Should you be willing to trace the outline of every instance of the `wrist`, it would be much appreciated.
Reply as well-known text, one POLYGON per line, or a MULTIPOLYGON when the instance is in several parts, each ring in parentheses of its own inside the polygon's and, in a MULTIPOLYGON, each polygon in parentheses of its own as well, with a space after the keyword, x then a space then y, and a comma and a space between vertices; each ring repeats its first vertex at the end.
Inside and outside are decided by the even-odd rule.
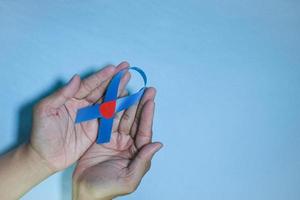
POLYGON ((18 199, 31 189, 33 187, 42 181, 53 173, 53 172, 44 162, 34 150, 27 144, 23 144, 16 149, 4 155, 0 160, 0 181, 0 193, 1 199, 18 199))
POLYGON ((55 173, 57 171, 49 165, 48 161, 47 161, 34 149, 30 143, 26 143, 28 144, 25 144, 20 147, 23 152, 24 152, 24 156, 26 157, 28 165, 38 173, 38 175, 45 177, 47 177, 55 173))
POLYGON ((97 191, 96 195, 95 192, 90 191, 87 185, 82 181, 79 180, 81 179, 75 178, 73 176, 73 195, 72 200, 111 200, 114 198, 110 197, 101 197, 97 191))

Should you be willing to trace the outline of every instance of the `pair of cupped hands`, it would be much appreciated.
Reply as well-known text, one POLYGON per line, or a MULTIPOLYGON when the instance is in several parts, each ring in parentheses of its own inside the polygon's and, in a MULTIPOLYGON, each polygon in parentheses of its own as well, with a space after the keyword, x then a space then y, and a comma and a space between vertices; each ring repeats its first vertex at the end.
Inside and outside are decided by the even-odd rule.
MULTIPOLYGON (((75 124, 75 119, 77 110, 83 107, 96 103, 101 103, 107 86, 114 75, 121 70, 129 66, 128 62, 123 62, 116 66, 108 66, 82 80, 77 74, 63 87, 51 95, 41 100, 34 108, 32 131, 30 141, 27 145, 37 154, 49 170, 53 173, 65 169, 77 161, 76 167, 73 173, 73 199, 111 199, 115 197, 133 192, 136 189, 145 173, 149 170, 152 157, 163 145, 159 142, 152 142, 152 129, 154 110, 155 105, 154 101, 156 90, 151 87, 147 88, 142 98, 139 103, 115 115, 110 142, 100 145, 95 142, 97 136, 99 123, 97 119, 81 123, 75 124)), ((121 80, 118 92, 119 97, 127 95, 125 87, 130 79, 131 74, 127 71, 121 80)))

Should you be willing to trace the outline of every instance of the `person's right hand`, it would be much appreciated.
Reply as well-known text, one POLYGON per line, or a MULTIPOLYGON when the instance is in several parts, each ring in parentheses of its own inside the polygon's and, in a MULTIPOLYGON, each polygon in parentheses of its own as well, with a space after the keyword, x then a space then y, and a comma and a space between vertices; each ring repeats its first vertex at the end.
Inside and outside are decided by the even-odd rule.
POLYGON ((127 194, 133 192, 137 187, 145 173, 149 170, 152 157, 163 145, 159 142, 152 142, 152 129, 154 110, 154 97, 156 92, 154 88, 147 88, 139 104, 135 105, 124 111, 117 113, 113 125, 111 139, 109 143, 99 145, 94 142, 93 144, 80 159, 73 175, 73 200, 98 200, 111 199, 117 196, 127 194))
MULTIPOLYGON (((81 81, 79 76, 75 75, 66 86, 39 102, 35 107, 34 112, 31 138, 28 147, 37 153, 47 166, 54 172, 61 170, 69 166, 76 161, 77 161, 96 139, 98 128, 98 123, 97 119, 83 123, 75 124, 76 111, 80 108, 94 103, 102 97, 112 76, 122 69, 126 68, 130 64, 123 62, 116 67, 112 66, 109 66, 81 81)), ((127 72, 120 82, 120 89, 124 88, 130 78, 130 74, 127 72)))

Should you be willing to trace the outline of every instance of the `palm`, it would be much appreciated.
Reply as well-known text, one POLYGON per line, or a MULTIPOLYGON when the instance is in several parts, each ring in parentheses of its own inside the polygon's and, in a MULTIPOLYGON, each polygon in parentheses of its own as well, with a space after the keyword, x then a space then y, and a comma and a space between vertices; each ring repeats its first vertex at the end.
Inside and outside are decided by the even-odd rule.
MULTIPOLYGON (((50 167, 53 167, 57 171, 66 168, 80 158, 80 157, 96 139, 98 127, 97 119, 88 122, 76 124, 74 123, 77 110, 82 107, 92 104, 101 98, 112 76, 116 73, 124 68, 128 67, 128 63, 124 62, 117 67, 109 66, 95 73, 81 81, 79 76, 74 76, 70 82, 64 87, 55 93, 42 100, 34 110, 32 133, 30 143, 34 150, 44 159, 48 162, 50 167)), ((126 84, 130 77, 126 74, 122 79, 120 86, 120 88, 125 87, 126 84)))
POLYGON ((97 128, 98 126, 96 120, 85 123, 78 124, 78 125, 74 123, 77 110, 82 107, 86 106, 90 104, 87 100, 78 100, 73 98, 68 101, 62 106, 58 108, 50 108, 41 113, 42 116, 39 120, 37 127, 35 127, 35 131, 32 137, 32 142, 35 146, 34 147, 40 152, 41 156, 51 163, 55 163, 53 167, 56 169, 61 169, 65 168, 77 160, 92 143, 95 139, 97 132, 97 128))
POLYGON ((111 140, 109 144, 99 145, 95 143, 90 148, 79 161, 76 171, 75 176, 79 176, 84 179, 84 181, 88 183, 95 182, 95 179, 97 179, 97 184, 93 185, 96 191, 103 195, 105 193, 100 188, 111 188, 111 186, 116 187, 121 189, 124 185, 129 177, 129 172, 127 167, 129 163, 134 157, 137 149, 131 136, 122 134, 117 131, 112 133, 111 140))
POLYGON ((153 100, 155 91, 153 89, 147 90, 138 107, 136 106, 118 114, 115 118, 110 142, 106 144, 101 145, 94 143, 80 159, 74 173, 75 180, 82 182, 86 185, 88 185, 89 191, 94 197, 99 198, 99 196, 112 197, 130 192, 139 183, 140 173, 138 178, 137 177, 138 172, 132 165, 133 161, 136 157, 146 145, 151 143, 151 131, 154 107, 153 100), (134 179, 139 180, 133 183, 134 179), (145 128, 142 130, 139 128, 145 128))

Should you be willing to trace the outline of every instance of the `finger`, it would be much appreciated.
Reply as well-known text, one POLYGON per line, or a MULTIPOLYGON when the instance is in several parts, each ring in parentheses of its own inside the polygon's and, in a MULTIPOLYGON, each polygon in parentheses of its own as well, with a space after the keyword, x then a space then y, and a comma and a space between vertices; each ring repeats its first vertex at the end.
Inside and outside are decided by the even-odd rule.
POLYGON ((79 89, 81 81, 79 76, 78 75, 74 75, 70 81, 65 86, 43 100, 42 101, 43 104, 49 105, 54 108, 58 108, 63 105, 67 101, 73 97, 79 89))
POLYGON ((81 82, 79 91, 77 92, 75 96, 77 99, 81 99, 85 97, 92 91, 99 86, 104 82, 112 77, 115 71, 115 67, 111 65, 110 65, 106 67, 88 77, 81 82))
POLYGON ((137 133, 135 139, 135 143, 137 148, 139 149, 146 144, 149 144, 152 140, 152 132, 153 120, 155 104, 153 100, 148 100, 144 105, 142 111, 138 128, 137 133))
MULTIPOLYGON (((118 98, 124 97, 128 95, 129 92, 126 89, 125 91, 126 86, 129 81, 131 76, 129 72, 127 71, 124 76, 121 80, 120 85, 118 89, 118 98), (129 78, 124 78, 126 76, 129 78)), ((122 118, 123 114, 126 111, 124 110, 121 111, 115 114, 112 130, 112 132, 114 132, 118 131, 121 118, 122 118)))
POLYGON ((117 64, 116 70, 116 73, 122 70, 123 69, 127 68, 131 65, 126 61, 121 62, 118 66, 117 64))
MULTIPOLYGON (((91 103, 95 103, 98 99, 102 97, 107 87, 110 82, 112 77, 109 78, 100 84, 100 86, 99 86, 90 92, 86 98, 87 101, 91 103)), ((128 67, 129 65, 129 63, 124 61, 125 62, 121 62, 115 69, 114 75, 119 72, 119 71, 128 67)))
POLYGON ((150 169, 151 161, 155 153, 159 151, 162 147, 163 146, 161 143, 158 142, 154 143, 148 144, 142 148, 134 159, 130 164, 128 167, 128 173, 131 174, 131 178, 133 182, 131 184, 135 185, 132 187, 136 187, 138 185, 142 178, 149 169, 150 169))
POLYGON ((90 103, 93 103, 99 100, 99 98, 101 98, 104 94, 107 87, 111 79, 107 79, 109 80, 104 81, 100 86, 96 88, 88 94, 86 98, 84 99, 86 100, 90 103))
MULTIPOLYGON (((124 112, 124 110, 123 110, 119 112, 115 114, 115 115, 112 128, 112 132, 114 132, 118 131, 120 121, 124 112)), ((123 90, 122 94, 118 97, 120 98, 121 97, 127 96, 128 95, 128 91, 127 90, 123 90)))
MULTIPOLYGON (((121 79, 118 89, 118 98, 122 95, 125 90, 126 86, 130 80, 131 76, 130 72, 127 71, 121 79)), ((128 90, 127 93, 128 95, 128 90)))
MULTIPOLYGON (((98 102, 98 101, 103 95, 104 94, 107 87, 111 79, 107 80, 98 87, 91 92, 86 98, 87 101, 91 103, 93 103, 98 102)), ((120 85, 118 92, 120 93, 123 86, 127 84, 131 77, 130 73, 128 72, 126 72, 124 76, 123 76, 121 80, 120 85)))
POLYGON ((136 104, 130 107, 126 110, 125 111, 122 116, 119 126, 119 132, 122 134, 130 135, 130 130, 132 126, 135 116, 138 105, 139 104, 136 104))
POLYGON ((139 121, 140 123, 140 118, 142 109, 145 103, 149 100, 153 100, 155 97, 156 93, 156 89, 152 87, 148 87, 150 88, 147 88, 143 96, 138 105, 137 111, 136 112, 134 121, 131 128, 130 133, 132 137, 133 138, 134 138, 137 132, 139 121))
MULTIPOLYGON (((118 97, 122 94, 125 89, 125 88, 131 77, 131 76, 130 72, 127 71, 122 78, 120 82, 120 84, 118 88, 118 97)), ((116 72, 115 74, 124 69, 129 67, 129 63, 125 61, 121 62, 116 68, 116 72)))

